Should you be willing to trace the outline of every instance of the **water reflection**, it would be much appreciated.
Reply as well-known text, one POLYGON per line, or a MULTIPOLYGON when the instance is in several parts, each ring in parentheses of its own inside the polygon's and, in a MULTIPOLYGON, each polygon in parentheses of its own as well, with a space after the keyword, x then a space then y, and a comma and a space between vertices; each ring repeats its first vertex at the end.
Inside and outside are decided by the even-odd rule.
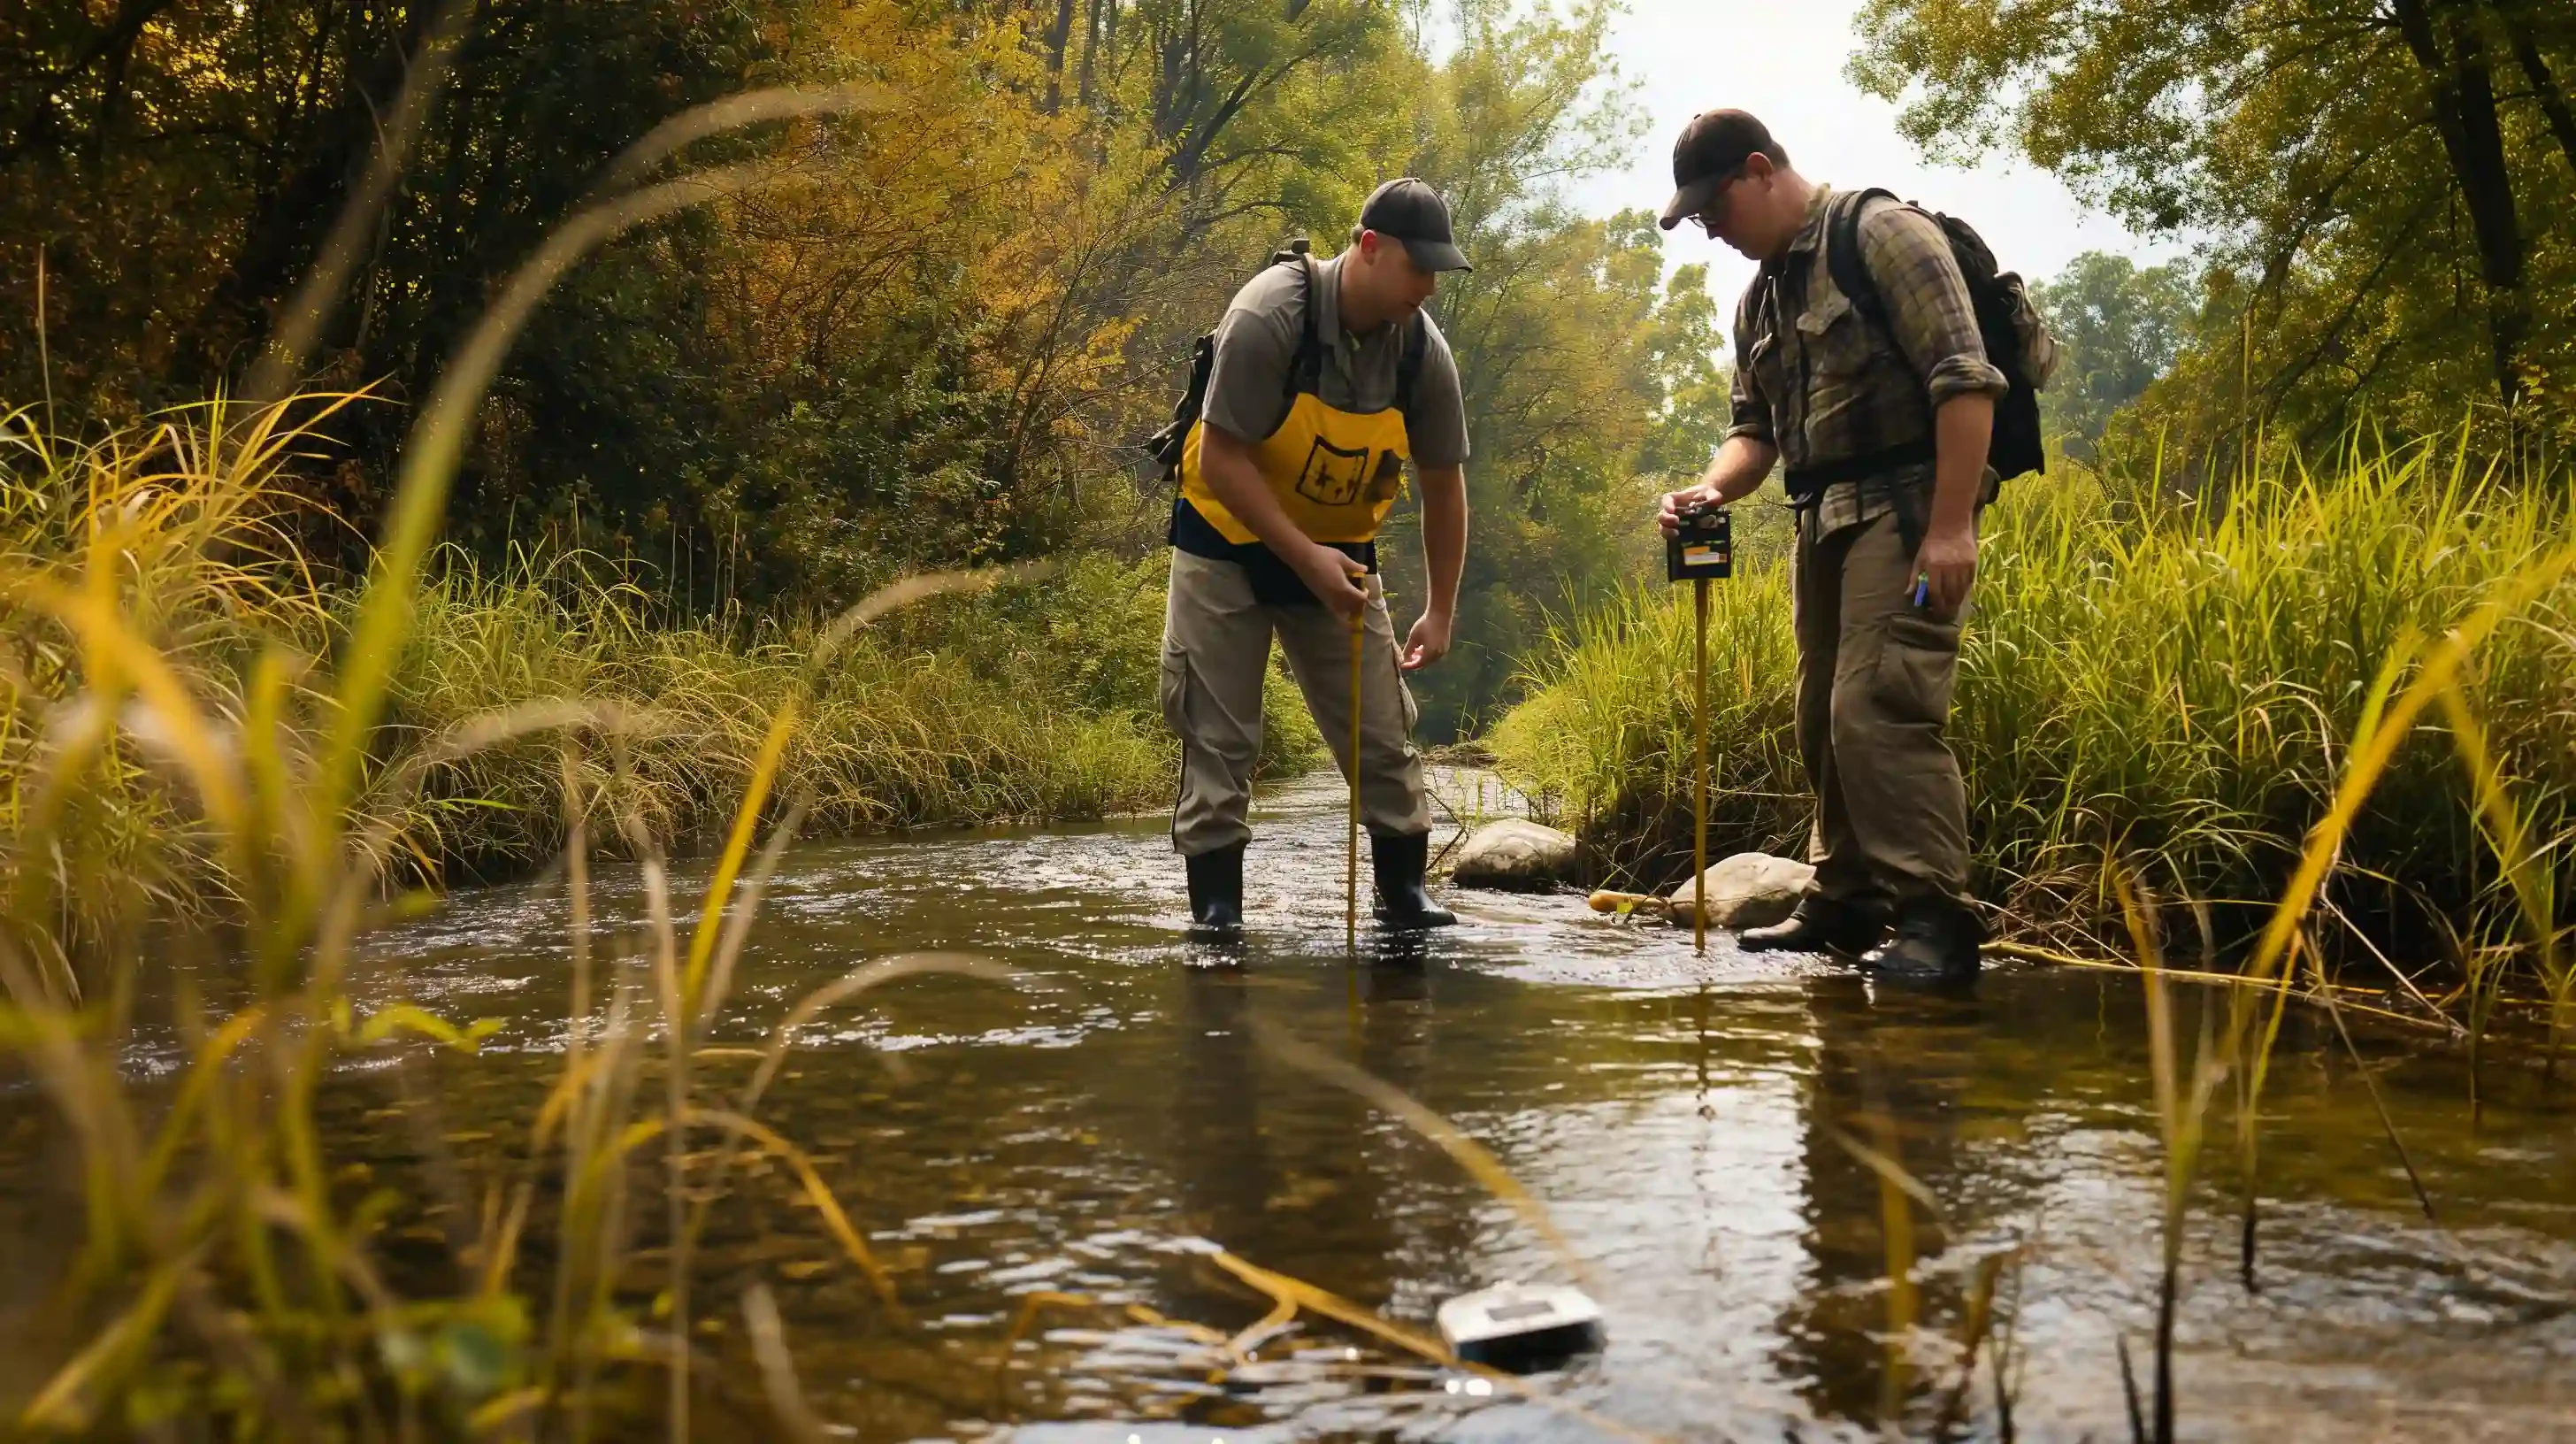
MULTIPOLYGON (((1900 1420, 1931 1386, 1910 1369, 1902 1396, 1893 1393, 1884 1338, 1890 1315, 1890 1186, 1853 1145, 1882 1153, 1933 1198, 1948 1203, 1962 1196, 1961 1107, 1988 1018, 1977 994, 1880 989, 1857 974, 1841 973, 1811 979, 1804 988, 1816 1049, 1799 1101, 1804 1242, 1813 1273, 1781 1323, 1781 1367, 1821 1415, 1859 1420, 1900 1420)), ((1924 1323, 1945 1324, 1958 1315, 1958 1273, 1938 1267, 1950 1243, 1940 1214, 1906 1197, 1914 1275, 1924 1280, 1916 1315, 1924 1323)))
MULTIPOLYGON (((2124 977, 2004 972, 1971 997, 1875 992, 1855 975, 1689 947, 1687 934, 1599 920, 1576 899, 1461 896, 1462 927, 1342 952, 1339 794, 1327 787, 1267 808, 1250 939, 1231 950, 1187 945, 1167 837, 1157 823, 820 847, 790 855, 717 1041, 755 1044, 786 1005, 872 955, 964 947, 1024 971, 1027 990, 914 979, 818 1023, 763 1105, 765 1120, 804 1144, 894 1274, 916 1323, 895 1326, 818 1235, 791 1176, 751 1169, 709 1222, 707 1298, 772 1285, 819 1410, 863 1439, 974 1438, 1006 1419, 1119 1421, 1025 1437, 1120 1442, 1178 1417, 1248 1439, 1593 1439, 1561 1418, 1441 1397, 1436 1383, 1298 1373, 1301 1347, 1361 1348, 1376 1369, 1400 1362, 1352 1331, 1314 1322, 1242 1370, 1188 1328, 1139 1322, 1134 1309, 1233 1332, 1269 1307, 1190 1250, 1202 1239, 1422 1328, 1443 1298, 1505 1279, 1557 1277, 1551 1251, 1440 1150, 1383 1112, 1263 1050, 1255 1035, 1273 1029, 1374 1074, 1457 1122, 1542 1199, 1592 1272, 1610 1316, 1608 1351, 1547 1385, 1572 1401, 1667 1438, 1864 1439, 1885 1408, 1886 1239, 1878 1177, 1842 1143, 1892 1126, 1895 1156, 1940 1205, 1912 1208, 1926 1326, 1953 1329, 1975 1257, 2030 1241, 2020 1325, 2032 1367, 2018 1412, 2023 1438, 2124 1437, 2112 1340, 2151 1320, 2159 1160, 2135 987, 2124 977), (1092 1300, 1051 1313, 997 1383, 1000 1336, 1038 1292, 1092 1300)), ((2563 1365, 2576 1350, 2576 1126, 2545 1090, 2499 1078, 2473 1127, 2456 1058, 2366 1039, 2378 1088, 2445 1214, 2426 1227, 2388 1153, 2372 1097, 2328 1039, 2292 1033, 2268 1094, 2264 1293, 2232 1287, 2232 1218, 2221 1195, 2194 1215, 2181 1366, 2197 1438, 2247 1438, 2293 1407, 2349 1438, 2471 1407, 2536 1442, 2576 1411, 2563 1365)), ((551 1080, 566 988, 560 893, 521 888, 464 898, 442 918, 380 944, 421 1001, 456 1018, 516 1011, 500 1056, 455 1061, 437 1076, 441 1123, 467 1168, 516 1177, 509 1150, 551 1080)), ((383 1090, 353 1083, 334 1143, 406 1191, 410 1131, 373 1118, 383 1090)), ((596 905, 621 930, 644 913, 633 880, 610 869, 596 905)), ((1904 1427, 1922 1437, 1951 1378, 1909 1379, 1904 1427)), ((398 1221, 437 1247, 447 1217, 398 1221)))
MULTIPOLYGON (((1165 1155, 1178 1196, 1179 1222, 1186 1231, 1372 1308, 1384 1308, 1395 1295, 1397 1272, 1411 1259, 1458 1256, 1469 1223, 1453 1209, 1425 1205, 1457 1192, 1456 1169, 1437 1149, 1347 1090, 1300 1070, 1261 1046, 1257 1031, 1266 1028, 1350 1059, 1375 1077, 1416 1096, 1435 1086, 1434 1007, 1430 960, 1418 947, 1380 953, 1353 967, 1282 977, 1235 958, 1181 968, 1169 1097, 1172 1123, 1165 1155)), ((1189 1299, 1211 1318, 1240 1313, 1246 1295, 1194 1288, 1189 1299)))

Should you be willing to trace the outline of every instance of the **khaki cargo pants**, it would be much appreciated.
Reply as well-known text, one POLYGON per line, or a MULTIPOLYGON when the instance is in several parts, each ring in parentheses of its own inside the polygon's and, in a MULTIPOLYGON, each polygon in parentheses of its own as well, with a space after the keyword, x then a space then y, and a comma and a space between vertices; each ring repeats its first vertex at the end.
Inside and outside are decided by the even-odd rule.
POLYGON ((1967 903, 1966 797, 1960 770, 1944 735, 1955 688, 1962 617, 1944 619, 1911 605, 1916 569, 1893 512, 1818 536, 1812 508, 1799 513, 1793 589, 1797 649, 1796 732, 1802 760, 1819 802, 1809 846, 1820 897, 1865 906, 1940 897, 1967 903))
MULTIPOLYGON (((1268 606, 1255 601, 1241 566, 1174 550, 1172 556, 1160 699, 1166 722, 1183 742, 1182 771, 1172 830, 1177 851, 1193 856, 1248 840, 1252 776, 1260 746, 1264 681, 1274 634, 1331 754, 1349 777, 1351 646, 1349 625, 1323 606, 1268 606)), ((1359 759, 1362 823, 1373 832, 1418 836, 1432 830, 1419 754, 1410 741, 1416 708, 1398 667, 1395 641, 1378 577, 1370 576, 1364 626, 1359 759)))

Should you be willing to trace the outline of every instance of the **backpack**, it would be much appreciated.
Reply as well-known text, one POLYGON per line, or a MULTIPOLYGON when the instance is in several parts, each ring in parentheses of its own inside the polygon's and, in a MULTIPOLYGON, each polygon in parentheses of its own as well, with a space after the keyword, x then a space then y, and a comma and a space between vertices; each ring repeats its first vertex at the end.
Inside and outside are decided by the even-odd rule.
MULTIPOLYGON (((2010 388, 1996 403, 1988 463, 2002 480, 2044 471, 2044 449, 2037 394, 2054 374, 2060 351, 2017 273, 2001 271, 1989 247, 1966 221, 1917 206, 1941 225, 1967 286, 1989 360, 2004 373, 2010 388)), ((1828 267, 1834 283, 1881 333, 1893 337, 1881 289, 1868 271, 1859 236, 1860 215, 1870 198, 1897 199, 1883 188, 1836 194, 1827 242, 1828 267)))
MULTIPOLYGON (((1201 418, 1214 358, 1216 332, 1213 328, 1196 339, 1188 382, 1173 408, 1170 421, 1141 445, 1146 455, 1161 468, 1165 483, 1177 485, 1190 431, 1201 418)), ((1286 385, 1292 401, 1302 386, 1311 386, 1320 369, 1323 352, 1311 289, 1317 277, 1307 239, 1299 236, 1271 256, 1263 269, 1288 263, 1299 266, 1310 290, 1298 349, 1286 385)), ((1409 410, 1427 347, 1427 326, 1422 312, 1415 312, 1398 366, 1395 403, 1398 410, 1409 410)))

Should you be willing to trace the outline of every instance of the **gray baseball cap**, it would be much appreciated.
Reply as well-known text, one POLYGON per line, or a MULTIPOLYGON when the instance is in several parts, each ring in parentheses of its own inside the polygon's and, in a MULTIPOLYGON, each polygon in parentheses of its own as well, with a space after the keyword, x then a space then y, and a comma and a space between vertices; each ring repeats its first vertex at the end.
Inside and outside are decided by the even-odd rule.
POLYGON ((1473 270, 1454 240, 1449 208, 1436 191, 1420 179, 1402 178, 1381 184, 1364 204, 1359 221, 1361 227, 1401 241, 1415 265, 1428 273, 1473 270))

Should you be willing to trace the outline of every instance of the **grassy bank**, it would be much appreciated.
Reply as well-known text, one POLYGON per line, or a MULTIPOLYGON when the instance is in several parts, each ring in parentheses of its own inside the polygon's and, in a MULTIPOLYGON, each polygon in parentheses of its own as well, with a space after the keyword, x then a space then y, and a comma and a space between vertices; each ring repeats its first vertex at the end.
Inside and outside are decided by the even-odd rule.
MULTIPOLYGON (((528 559, 496 575, 451 554, 345 586, 314 574, 290 539, 299 432, 238 407, 77 448, 54 444, 17 419, 0 443, 0 781, 6 784, 0 1052, 55 1105, 76 1201, 42 1209, 65 1247, 20 1274, 45 1302, 16 1315, 0 1396, 11 1437, 690 1438, 693 1414, 744 1411, 743 1379, 789 1437, 818 1438, 766 1283, 710 1300, 692 1287, 708 1216, 783 1186, 814 1220, 809 1239, 901 1318, 894 1286, 809 1156, 757 1115, 799 1026, 896 978, 941 971, 1011 985, 1008 970, 948 953, 869 961, 784 1008, 757 1065, 708 1076, 701 1034, 722 1011, 777 848, 814 831, 1073 815, 1164 803, 1174 755, 1156 712, 1161 601, 1156 567, 1090 557, 1039 576, 917 578, 828 618, 677 620, 595 558, 528 559), (429 902, 402 884, 433 879, 462 859, 487 867, 547 862, 571 909, 562 1065, 520 1133, 450 1132, 437 1102, 453 1068, 477 1070, 474 1023, 407 1003, 398 964, 359 961, 364 934, 429 902), (366 1107, 411 1122, 421 1174, 375 1174, 333 1130, 366 1107), (597 926, 587 879, 601 854, 631 857, 650 905, 640 929, 597 926), (675 896, 667 858, 701 840, 714 860, 703 897, 675 896), (175 1044, 171 1068, 136 1070, 137 1048, 175 1044)), ((1300 762, 1314 734, 1279 727, 1271 760, 1300 762)))
MULTIPOLYGON (((2119 916, 2105 857, 2118 859, 2170 895, 2270 907, 2343 776, 2355 742, 2440 637, 2576 535, 2564 488, 2505 486, 2471 473, 2441 446, 2356 448, 2322 471, 2282 470, 2227 497, 2188 503, 2080 471, 2017 483, 1989 518, 1952 735, 1968 777, 1980 888, 2023 920, 2090 924, 2119 916)), ((2526 601, 2478 647, 2450 704, 2427 710, 2345 834, 2325 904, 2455 955, 2533 942, 2532 903, 2566 929, 2576 846, 2576 585, 2561 580, 2526 601), (2460 718, 2475 718, 2503 807, 2480 808, 2479 768, 2464 764, 2460 718), (2523 858, 2519 895, 2498 860, 2523 858)), ((1501 767, 1518 785, 1556 798, 1621 879, 1662 883, 1687 872, 1691 758, 1689 597, 1657 587, 1573 624, 1492 739, 1501 767)), ((1793 661, 1786 571, 1755 556, 1753 575, 1717 587, 1711 626, 1715 846, 1800 849, 1810 810, 1789 734, 1793 661)))
MULTIPOLYGON (((359 804, 405 874, 450 882, 506 874, 551 859, 564 845, 565 737, 573 736, 576 785, 596 794, 612 777, 652 837, 683 850, 715 841, 755 774, 782 703, 796 695, 802 712, 776 763, 776 797, 802 807, 806 833, 838 834, 995 821, 1082 818, 1167 805, 1177 751, 1156 710, 1163 586, 1160 559, 1076 558, 1035 577, 933 598, 855 629, 827 668, 807 674, 826 616, 671 616, 627 570, 596 556, 524 557, 498 571, 446 552, 420 589, 359 804), (588 720, 572 729, 533 725, 548 713, 588 720)), ((291 493, 304 437, 291 431, 210 434, 204 411, 84 447, 44 438, 20 416, 0 459, 0 606, 10 649, 0 680, 0 864, 21 910, 52 914, 68 934, 95 938, 147 917, 219 912, 244 891, 186 782, 147 737, 109 735, 77 705, 101 681, 79 643, 79 609, 96 602, 122 609, 178 687, 211 714, 237 720, 279 709, 262 686, 324 705, 311 680, 351 636, 355 594, 307 565, 283 521, 314 522, 291 493)), ((1276 676, 1268 761, 1285 770, 1319 758, 1319 743, 1283 676, 1276 676)))

